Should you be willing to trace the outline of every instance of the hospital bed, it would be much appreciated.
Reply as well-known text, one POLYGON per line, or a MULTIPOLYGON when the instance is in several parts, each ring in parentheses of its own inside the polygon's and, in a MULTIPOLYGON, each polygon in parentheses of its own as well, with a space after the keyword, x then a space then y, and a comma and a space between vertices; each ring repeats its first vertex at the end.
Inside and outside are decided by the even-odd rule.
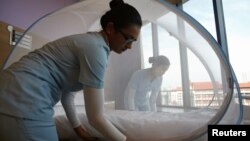
MULTIPOLYGON (((190 134, 195 130, 198 129, 210 120, 211 117, 215 114, 215 110, 208 110, 208 109, 201 111, 202 109, 189 112, 176 113, 164 112, 147 112, 139 111, 117 110, 112 110, 108 109, 110 110, 106 110, 105 115, 117 128, 127 136, 128 136, 135 141, 155 141, 166 140, 164 141, 174 140, 178 139, 180 136, 184 136, 190 134)), ((74 132, 67 118, 64 114, 60 114, 55 117, 55 121, 57 129, 58 134, 60 141, 76 141, 81 140, 74 132)), ((87 130, 92 136, 97 137, 101 140, 104 140, 102 136, 88 123, 87 118, 85 112, 79 113, 79 117, 82 123, 86 128, 87 130)))

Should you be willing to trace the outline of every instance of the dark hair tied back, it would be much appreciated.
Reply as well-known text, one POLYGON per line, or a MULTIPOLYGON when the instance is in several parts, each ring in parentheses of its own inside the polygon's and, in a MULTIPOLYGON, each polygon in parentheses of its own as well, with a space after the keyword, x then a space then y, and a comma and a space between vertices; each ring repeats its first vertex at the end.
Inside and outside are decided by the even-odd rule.
POLYGON ((132 25, 137 25, 141 27, 142 25, 142 20, 140 15, 138 11, 132 6, 127 3, 123 3, 125 2, 122 0, 113 0, 109 3, 111 10, 108 11, 102 16, 100 21, 101 23, 102 28, 105 29, 105 28, 109 22, 112 22, 114 24, 114 28, 117 30, 118 29, 125 28, 132 25))
POLYGON ((112 0, 109 4, 111 9, 112 9, 117 6, 124 4, 124 1, 122 0, 112 0))

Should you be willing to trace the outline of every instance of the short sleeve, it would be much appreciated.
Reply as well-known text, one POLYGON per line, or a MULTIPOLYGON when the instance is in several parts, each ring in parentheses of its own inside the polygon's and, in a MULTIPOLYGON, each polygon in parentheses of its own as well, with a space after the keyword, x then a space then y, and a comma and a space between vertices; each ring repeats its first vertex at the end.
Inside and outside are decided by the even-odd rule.
POLYGON ((80 67, 79 82, 86 86, 98 88, 103 88, 104 82, 104 76, 108 60, 108 56, 109 52, 108 51, 102 43, 96 39, 95 40, 96 36, 93 36, 85 38, 78 42, 79 49, 78 50, 78 57, 80 65, 80 67))

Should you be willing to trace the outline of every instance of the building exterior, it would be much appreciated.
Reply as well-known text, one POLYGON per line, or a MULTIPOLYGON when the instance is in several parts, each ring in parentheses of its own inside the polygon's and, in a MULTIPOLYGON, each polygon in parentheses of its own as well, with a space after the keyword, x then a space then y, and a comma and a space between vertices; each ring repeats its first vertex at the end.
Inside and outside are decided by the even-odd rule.
MULTIPOLYGON (((224 99, 223 92, 221 88, 221 84, 217 83, 217 85, 216 83, 217 89, 212 88, 214 87, 211 82, 190 82, 190 91, 191 97, 190 95, 191 106, 194 107, 204 107, 208 106, 215 107, 219 106, 223 101, 224 99)), ((161 101, 162 105, 169 106, 178 106, 182 107, 183 105, 183 92, 181 87, 177 87, 176 89, 170 90, 162 90, 161 93, 161 97, 162 95, 161 101)), ((241 92, 243 97, 243 104, 246 105, 250 105, 250 99, 249 101, 250 91, 250 82, 246 82, 244 83, 240 83, 241 92)))

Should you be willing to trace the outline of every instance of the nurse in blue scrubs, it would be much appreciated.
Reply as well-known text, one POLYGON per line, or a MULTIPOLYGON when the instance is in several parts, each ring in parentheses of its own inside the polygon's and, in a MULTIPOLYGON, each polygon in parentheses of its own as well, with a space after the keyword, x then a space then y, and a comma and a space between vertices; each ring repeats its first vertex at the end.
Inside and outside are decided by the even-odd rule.
POLYGON ((149 59, 149 63, 152 63, 152 67, 140 70, 134 72, 129 82, 125 91, 125 105, 126 109, 132 110, 143 111, 157 111, 156 104, 156 100, 161 88, 162 81, 162 77, 167 70, 169 69, 170 63, 169 59, 167 57, 160 55, 162 56, 150 57, 149 59))
POLYGON ((96 140, 88 134, 83 125, 81 125, 74 108, 71 103, 72 101, 72 92, 83 90, 84 94, 86 112, 89 122, 95 129, 101 133, 106 140, 113 141, 123 141, 130 140, 106 119, 103 112, 104 96, 104 92, 103 88, 104 82, 104 76, 110 52, 113 51, 120 54, 126 50, 131 48, 133 42, 137 40, 142 24, 141 16, 135 8, 121 0, 111 0, 110 5, 111 9, 104 14, 101 18, 102 31, 98 32, 92 32, 64 37, 48 43, 41 48, 34 51, 23 57, 17 62, 6 69, 0 72, 0 141, 58 141, 55 125, 53 119, 53 106, 61 99, 67 115, 76 133, 84 140, 96 140))

